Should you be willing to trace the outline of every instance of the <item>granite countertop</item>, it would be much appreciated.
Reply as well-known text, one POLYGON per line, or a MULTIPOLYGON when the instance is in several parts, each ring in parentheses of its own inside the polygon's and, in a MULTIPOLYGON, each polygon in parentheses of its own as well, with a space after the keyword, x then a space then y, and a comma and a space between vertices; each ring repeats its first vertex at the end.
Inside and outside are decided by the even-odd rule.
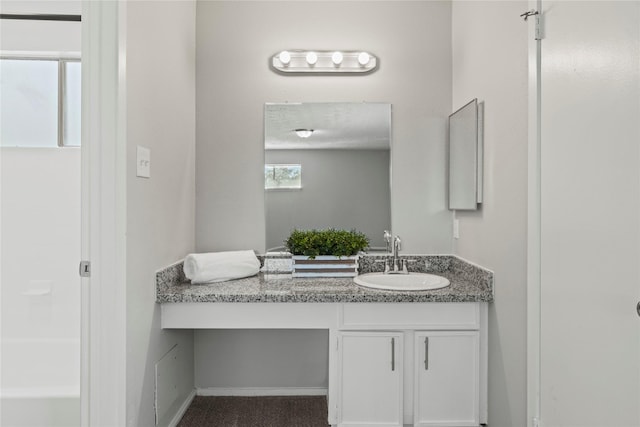
MULTIPOLYGON (((156 303, 212 302, 263 303, 277 302, 308 303, 407 302, 493 302, 493 272, 450 255, 425 256, 419 255, 409 255, 402 258, 413 260, 410 271, 434 273, 445 277, 452 282, 448 287, 429 291, 393 291, 370 289, 355 284, 352 278, 292 278, 290 274, 284 274, 280 271, 274 273, 264 268, 258 275, 247 278, 208 284, 192 284, 184 278, 181 261, 156 273, 156 303)), ((376 261, 381 256, 365 256, 360 259, 360 274, 375 271, 381 264, 376 261)))

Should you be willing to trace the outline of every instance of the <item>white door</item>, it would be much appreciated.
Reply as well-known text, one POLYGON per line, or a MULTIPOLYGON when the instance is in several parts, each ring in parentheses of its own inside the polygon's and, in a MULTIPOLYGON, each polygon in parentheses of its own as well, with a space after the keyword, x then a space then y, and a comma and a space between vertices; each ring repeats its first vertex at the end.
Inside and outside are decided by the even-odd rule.
POLYGON ((353 425, 365 426, 402 426, 402 386, 403 334, 395 332, 344 332, 340 334, 339 349, 339 426, 353 425))
POLYGON ((635 307, 640 297, 640 1, 547 1, 542 3, 544 37, 541 43, 540 190, 541 245, 540 258, 540 418, 541 426, 640 426, 640 320, 635 307))
POLYGON ((446 332, 415 332, 415 356, 414 363, 415 383, 414 402, 415 426, 479 426, 479 333, 475 331, 450 331, 446 332))

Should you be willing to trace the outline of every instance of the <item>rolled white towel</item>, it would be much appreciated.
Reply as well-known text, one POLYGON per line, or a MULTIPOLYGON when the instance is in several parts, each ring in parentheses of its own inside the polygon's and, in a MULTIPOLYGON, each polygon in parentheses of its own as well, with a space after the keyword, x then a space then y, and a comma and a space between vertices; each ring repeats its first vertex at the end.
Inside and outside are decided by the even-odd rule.
POLYGON ((207 283, 218 282, 247 277, 255 275, 259 272, 260 267, 260 263, 255 254, 251 249, 244 251, 234 251, 207 253, 190 254, 185 257, 183 269, 186 277, 193 283, 207 283))

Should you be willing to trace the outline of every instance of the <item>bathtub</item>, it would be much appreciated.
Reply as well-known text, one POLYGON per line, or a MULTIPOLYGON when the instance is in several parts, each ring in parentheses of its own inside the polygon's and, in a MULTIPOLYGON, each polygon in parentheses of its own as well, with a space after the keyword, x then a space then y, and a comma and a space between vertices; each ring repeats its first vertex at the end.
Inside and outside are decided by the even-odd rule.
POLYGON ((80 425, 80 343, 78 339, 3 339, 1 343, 0 414, 0 424, 4 427, 71 427, 80 425))

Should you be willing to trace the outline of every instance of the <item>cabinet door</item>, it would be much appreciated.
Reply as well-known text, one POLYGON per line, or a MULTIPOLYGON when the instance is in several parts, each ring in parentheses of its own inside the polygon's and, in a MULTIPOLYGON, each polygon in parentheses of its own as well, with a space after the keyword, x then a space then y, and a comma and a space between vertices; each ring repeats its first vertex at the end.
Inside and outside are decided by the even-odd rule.
POLYGON ((414 414, 415 426, 479 426, 479 333, 475 331, 449 331, 445 332, 415 332, 415 365, 414 414))
POLYGON ((402 386, 403 334, 394 332, 342 332, 339 337, 339 374, 340 382, 339 393, 339 426, 357 425, 362 426, 402 426, 402 386))

